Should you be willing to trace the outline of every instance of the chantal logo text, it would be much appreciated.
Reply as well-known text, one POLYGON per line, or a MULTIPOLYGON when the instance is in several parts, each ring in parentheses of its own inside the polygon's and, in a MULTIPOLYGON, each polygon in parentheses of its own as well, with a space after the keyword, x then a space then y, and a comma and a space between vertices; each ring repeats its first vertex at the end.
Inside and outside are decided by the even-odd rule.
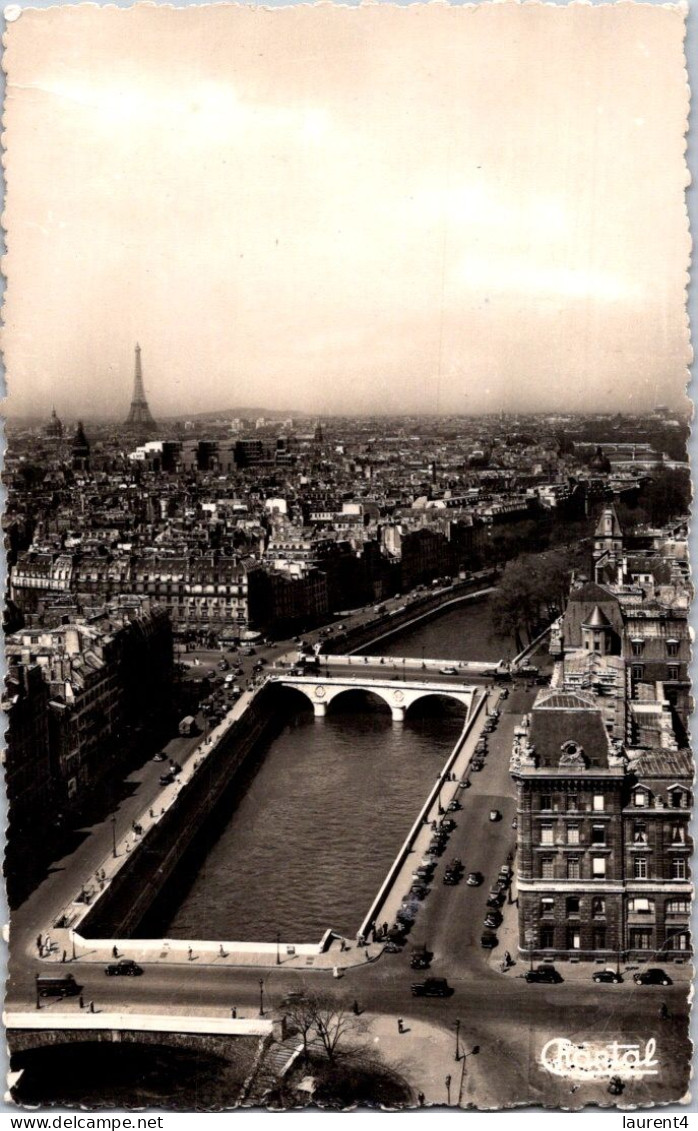
POLYGON ((548 1041, 542 1049, 540 1060, 541 1066, 553 1075, 580 1080, 609 1079, 614 1076, 637 1079, 659 1074, 659 1062, 656 1058, 656 1039, 650 1038, 643 1047, 638 1043, 631 1044, 614 1041, 603 1045, 589 1043, 575 1044, 567 1038, 555 1037, 548 1041))

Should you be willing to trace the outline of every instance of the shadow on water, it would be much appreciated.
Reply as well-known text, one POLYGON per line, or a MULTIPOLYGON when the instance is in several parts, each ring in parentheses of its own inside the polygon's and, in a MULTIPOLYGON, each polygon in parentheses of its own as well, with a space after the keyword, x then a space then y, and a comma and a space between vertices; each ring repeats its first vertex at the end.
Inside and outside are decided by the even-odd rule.
POLYGON ((270 747, 279 736, 308 724, 313 713, 308 698, 293 689, 284 688, 279 690, 274 712, 267 735, 257 746, 209 814, 207 819, 172 874, 163 886, 133 935, 142 938, 163 938, 177 910, 186 899, 199 878, 209 856, 230 824, 262 768, 270 747))

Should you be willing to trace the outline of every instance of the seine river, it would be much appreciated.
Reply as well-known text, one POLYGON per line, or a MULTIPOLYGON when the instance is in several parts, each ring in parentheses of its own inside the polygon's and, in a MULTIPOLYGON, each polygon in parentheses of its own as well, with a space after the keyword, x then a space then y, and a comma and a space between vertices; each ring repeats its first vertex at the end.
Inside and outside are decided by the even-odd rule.
MULTIPOLYGON (((278 931, 287 942, 317 941, 328 927, 352 937, 356 932, 426 794, 462 728, 462 709, 438 704, 418 715, 409 714, 404 725, 394 726, 387 708, 358 694, 342 697, 341 706, 316 722, 309 707, 291 695, 287 726, 260 753, 255 772, 249 774, 230 818, 202 860, 178 878, 183 896, 171 920, 156 924, 162 936, 273 942, 278 931)), ((390 654, 427 655, 448 659, 499 658, 507 648, 492 636, 487 602, 457 608, 391 641, 390 654)), ((386 643, 374 648, 387 653, 386 643)))

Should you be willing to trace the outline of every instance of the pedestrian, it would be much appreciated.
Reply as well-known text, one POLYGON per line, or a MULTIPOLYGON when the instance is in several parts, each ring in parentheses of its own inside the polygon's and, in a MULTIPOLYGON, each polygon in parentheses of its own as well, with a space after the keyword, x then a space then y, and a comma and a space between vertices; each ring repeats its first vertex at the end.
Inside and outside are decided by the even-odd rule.
POLYGON ((93 1015, 95 1011, 94 1002, 93 1000, 90 1000, 89 1005, 89 1012, 93 1015))
POLYGON ((231 1012, 231 1016, 232 1020, 237 1018, 237 1011, 236 1007, 232 1007, 231 1012))
POLYGON ((340 952, 343 953, 346 951, 346 942, 344 938, 343 937, 340 941, 340 952))
POLYGON ((40 956, 42 952, 43 941, 41 933, 37 936, 36 945, 40 956))
POLYGON ((423 1092, 419 1091, 418 1094, 418 1104, 420 1107, 425 1105, 425 1096, 423 1092))
POLYGON ((221 957, 225 957, 226 953, 224 949, 223 945, 221 942, 219 949, 220 958, 221 957))
POLYGON ((79 1006, 82 1011, 84 1008, 84 998, 82 994, 80 994, 79 999, 79 1006))
POLYGON ((112 955, 114 959, 118 958, 119 953, 118 948, 115 944, 112 949, 112 955))
POLYGON ((664 1002, 662 1002, 660 1007, 659 1014, 661 1020, 667 1020, 669 1017, 669 1012, 667 1004, 664 1002))
POLYGON ((397 1020, 398 1031, 399 1035, 404 1033, 404 1024, 403 1020, 400 1016, 397 1020))
POLYGON ((188 955, 189 961, 193 961, 193 951, 191 945, 188 949, 188 955))
POLYGON ((67 959, 67 951, 63 949, 61 963, 65 963, 67 959))
POLYGON ((360 1010, 358 1000, 354 999, 352 1006, 352 1011, 356 1016, 360 1016, 360 1010))

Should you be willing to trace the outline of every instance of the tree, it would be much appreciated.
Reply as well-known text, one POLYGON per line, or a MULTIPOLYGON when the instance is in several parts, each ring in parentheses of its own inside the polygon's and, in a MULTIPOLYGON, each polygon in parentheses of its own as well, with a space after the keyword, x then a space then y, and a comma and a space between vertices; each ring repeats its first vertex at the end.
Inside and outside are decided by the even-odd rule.
POLYGON ((323 1046, 328 1058, 331 1062, 335 1060, 341 1041, 345 1037, 355 1018, 351 1011, 344 1002, 335 999, 329 995, 318 994, 315 998, 315 1030, 323 1046))
POLYGON ((295 997, 284 1007, 288 1023, 303 1039, 303 1059, 308 1060, 308 1042, 309 1034, 316 1028, 317 1012, 316 996, 304 990, 301 994, 295 997))

